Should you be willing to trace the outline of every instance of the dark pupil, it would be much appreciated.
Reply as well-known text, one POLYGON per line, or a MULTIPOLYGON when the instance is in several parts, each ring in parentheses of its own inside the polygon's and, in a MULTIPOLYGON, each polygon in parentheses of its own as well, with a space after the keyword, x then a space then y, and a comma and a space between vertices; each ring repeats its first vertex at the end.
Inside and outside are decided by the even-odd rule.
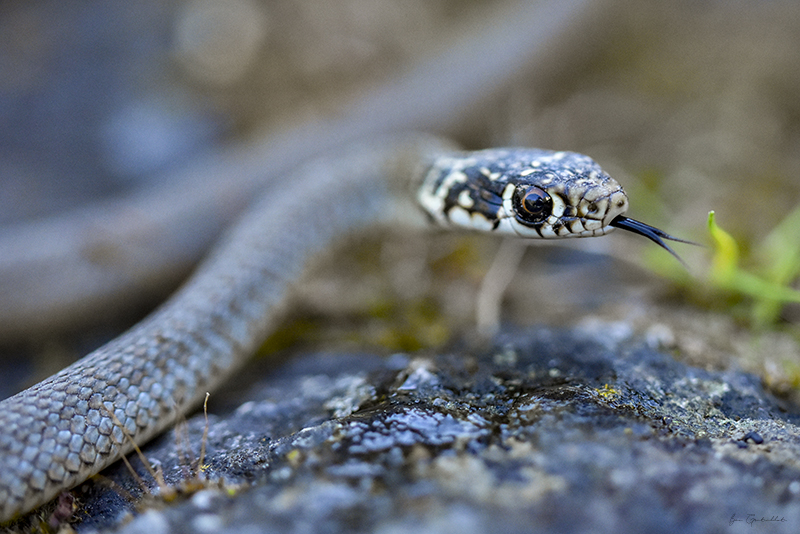
POLYGON ((518 190, 516 194, 517 213, 517 217, 520 222, 527 223, 535 223, 540 222, 549 216, 552 206, 552 200, 550 196, 540 188, 535 186, 530 186, 525 189, 518 190))
POLYGON ((541 214, 546 206, 546 199, 537 191, 529 191, 523 198, 523 206, 526 211, 532 214, 541 214))

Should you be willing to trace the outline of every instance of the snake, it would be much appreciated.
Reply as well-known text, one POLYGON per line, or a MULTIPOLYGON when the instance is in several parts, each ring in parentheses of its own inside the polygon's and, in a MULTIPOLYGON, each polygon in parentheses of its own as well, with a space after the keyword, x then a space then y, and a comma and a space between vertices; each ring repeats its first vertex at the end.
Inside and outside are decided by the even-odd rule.
POLYGON ((308 164, 288 178, 282 191, 265 196, 231 231, 187 283, 173 297, 131 330, 46 380, 0 403, 0 507, 0 518, 6 521, 53 498, 60 491, 79 483, 166 428, 241 365, 278 322, 288 300, 290 287, 301 277, 309 262, 339 239, 364 228, 431 225, 460 228, 530 239, 552 239, 602 236, 617 228, 644 235, 674 254, 663 239, 681 241, 658 229, 624 215, 630 204, 624 189, 590 157, 572 152, 514 148, 462 152, 446 140, 421 134, 407 134, 360 144, 308 164))
POLYGON ((60 492, 76 486, 170 426, 242 366, 267 335, 277 327, 290 302, 291 290, 316 257, 339 241, 361 230, 402 226, 452 228, 541 240, 598 237, 620 228, 646 237, 678 257, 663 240, 683 241, 626 215, 630 202, 623 188, 591 158, 574 152, 519 148, 498 148, 466 152, 446 138, 422 133, 384 134, 340 146, 289 171, 225 233, 188 281, 169 299, 130 330, 44 381, 0 402, 0 523, 9 521, 48 502, 60 492))

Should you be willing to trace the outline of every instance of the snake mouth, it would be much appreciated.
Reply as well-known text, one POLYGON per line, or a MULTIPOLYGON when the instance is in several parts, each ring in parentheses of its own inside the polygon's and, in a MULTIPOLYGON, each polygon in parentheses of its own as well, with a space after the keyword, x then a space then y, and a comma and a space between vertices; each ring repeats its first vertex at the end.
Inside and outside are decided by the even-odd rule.
POLYGON ((699 246, 699 244, 694 242, 677 238, 666 233, 659 229, 631 218, 626 217, 619 215, 612 220, 608 225, 621 229, 646 237, 666 250, 685 266, 685 264, 678 254, 663 241, 667 240, 699 246))

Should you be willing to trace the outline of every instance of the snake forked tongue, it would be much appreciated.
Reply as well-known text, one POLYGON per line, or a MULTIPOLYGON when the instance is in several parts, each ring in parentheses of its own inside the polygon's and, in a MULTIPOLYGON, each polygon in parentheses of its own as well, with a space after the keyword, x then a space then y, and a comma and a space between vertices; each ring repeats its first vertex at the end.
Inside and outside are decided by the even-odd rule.
POLYGON ((610 222, 610 226, 633 232, 639 235, 646 237, 666 250, 683 264, 684 262, 676 252, 664 242, 664 239, 688 244, 697 245, 697 243, 677 238, 666 233, 659 229, 631 218, 620 215, 616 217, 610 222))

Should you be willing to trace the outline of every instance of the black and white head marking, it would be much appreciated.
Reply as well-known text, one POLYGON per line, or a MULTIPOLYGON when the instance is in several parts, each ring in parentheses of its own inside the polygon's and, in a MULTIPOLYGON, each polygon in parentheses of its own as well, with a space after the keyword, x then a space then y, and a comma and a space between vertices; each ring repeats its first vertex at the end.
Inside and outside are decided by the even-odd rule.
POLYGON ((669 235, 658 229, 624 216, 629 204, 627 196, 619 183, 604 172, 596 162, 587 156, 571 152, 557 152, 535 149, 505 148, 450 155, 436 159, 427 172, 417 195, 418 202, 429 216, 439 224, 516 235, 521 237, 546 239, 599 236, 619 228, 647 237, 677 257, 662 239, 685 242, 669 235))
POLYGON ((447 224, 482 230, 490 230, 533 238, 556 238, 598 236, 611 230, 610 222, 628 209, 628 199, 620 185, 610 177, 590 157, 570 152, 556 152, 533 149, 492 149, 467 154, 439 158, 430 169, 418 194, 419 202, 428 214, 440 224, 447 224))

